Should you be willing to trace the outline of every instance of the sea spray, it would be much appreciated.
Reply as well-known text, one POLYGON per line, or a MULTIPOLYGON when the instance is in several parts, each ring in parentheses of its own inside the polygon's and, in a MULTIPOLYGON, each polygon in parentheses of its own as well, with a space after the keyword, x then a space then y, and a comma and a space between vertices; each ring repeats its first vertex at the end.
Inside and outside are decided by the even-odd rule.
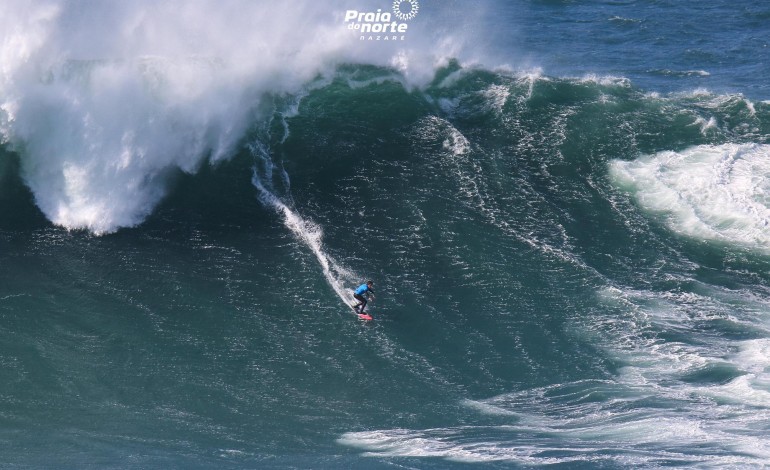
POLYGON ((121 4, 113 3, 30 0, 0 4, 0 137, 20 155, 23 176, 41 210, 53 223, 69 229, 84 229, 100 235, 142 223, 167 193, 168 175, 178 172, 194 173, 205 163, 230 158, 249 127, 266 94, 297 92, 317 76, 331 76, 338 64, 364 62, 396 67, 412 83, 431 77, 433 68, 446 54, 458 54, 456 40, 451 51, 422 46, 435 42, 428 27, 410 32, 408 49, 384 44, 363 44, 351 37, 342 20, 344 13, 335 2, 301 0, 286 4, 269 4, 244 0, 186 2, 175 0, 161 3, 145 0, 121 4))
POLYGON ((767 158, 770 153, 770 146, 755 144, 725 144, 718 146, 694 146, 678 152, 666 151, 643 157, 633 161, 610 161, 609 173, 613 181, 620 187, 629 191, 642 208, 662 218, 666 225, 674 231, 690 237, 749 247, 764 253, 770 252, 770 201, 767 196, 770 171, 767 158))
MULTIPOLYGON (((264 145, 257 140, 248 146, 256 162, 253 168, 252 183, 257 190, 259 201, 264 205, 274 210, 282 216, 284 224, 298 240, 310 249, 315 256, 320 266, 328 284, 345 304, 350 305, 354 300, 349 289, 345 289, 345 282, 351 283, 356 281, 357 276, 337 262, 323 249, 322 239, 323 233, 322 228, 316 224, 305 219, 278 196, 274 193, 273 176, 275 169, 275 165, 264 145)), ((289 186, 289 177, 283 168, 280 172, 281 181, 287 190, 289 186)))

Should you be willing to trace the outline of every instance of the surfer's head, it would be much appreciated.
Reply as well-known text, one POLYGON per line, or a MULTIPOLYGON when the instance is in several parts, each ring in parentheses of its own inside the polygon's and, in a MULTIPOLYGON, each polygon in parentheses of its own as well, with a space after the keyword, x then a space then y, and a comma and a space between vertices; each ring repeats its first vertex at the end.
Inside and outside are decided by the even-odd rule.
POLYGON ((367 280, 366 284, 369 286, 373 286, 373 281, 371 280, 367 280))

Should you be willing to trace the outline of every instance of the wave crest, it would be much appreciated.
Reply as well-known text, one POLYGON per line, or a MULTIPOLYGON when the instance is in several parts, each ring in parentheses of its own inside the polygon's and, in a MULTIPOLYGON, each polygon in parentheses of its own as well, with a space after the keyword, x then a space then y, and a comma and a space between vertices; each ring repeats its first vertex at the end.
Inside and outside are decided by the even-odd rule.
POLYGON ((610 163, 610 175, 617 185, 629 191, 642 208, 661 217, 671 230, 693 238, 718 241, 745 246, 770 253, 770 145, 758 144, 725 144, 716 146, 694 146, 679 152, 669 151, 661 152, 632 161, 614 161, 610 163))

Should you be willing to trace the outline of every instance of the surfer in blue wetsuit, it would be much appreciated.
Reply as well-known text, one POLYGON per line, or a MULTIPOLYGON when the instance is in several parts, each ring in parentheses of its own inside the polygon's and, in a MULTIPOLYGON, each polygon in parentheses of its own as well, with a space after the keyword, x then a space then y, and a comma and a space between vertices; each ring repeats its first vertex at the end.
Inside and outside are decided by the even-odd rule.
POLYGON ((354 298, 359 302, 353 306, 354 310, 359 314, 363 314, 368 301, 369 296, 374 301, 373 281, 369 280, 364 284, 360 285, 354 292, 354 298))

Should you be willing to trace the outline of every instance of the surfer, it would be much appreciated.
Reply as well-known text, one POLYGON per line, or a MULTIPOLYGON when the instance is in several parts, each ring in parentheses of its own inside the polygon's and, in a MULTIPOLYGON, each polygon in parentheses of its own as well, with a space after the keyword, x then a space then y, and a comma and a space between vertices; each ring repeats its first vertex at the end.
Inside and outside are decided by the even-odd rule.
POLYGON ((363 314, 369 298, 371 295, 371 299, 374 300, 373 281, 369 280, 364 284, 361 284, 354 292, 354 298, 359 302, 353 306, 354 310, 359 314, 363 314))

